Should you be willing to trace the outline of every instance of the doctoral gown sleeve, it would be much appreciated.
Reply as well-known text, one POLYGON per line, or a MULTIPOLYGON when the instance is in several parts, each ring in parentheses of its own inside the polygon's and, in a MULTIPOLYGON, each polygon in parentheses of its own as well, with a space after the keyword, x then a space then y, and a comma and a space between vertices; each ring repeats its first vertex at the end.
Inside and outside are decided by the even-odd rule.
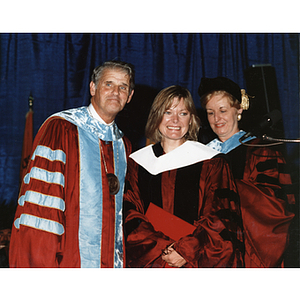
POLYGON ((60 118, 52 118, 44 123, 36 136, 33 147, 33 153, 25 176, 21 186, 15 218, 12 231, 10 250, 10 267, 59 267, 62 257, 69 260, 66 264, 75 267, 80 265, 79 258, 76 234, 78 230, 78 198, 79 193, 78 184, 79 169, 78 162, 78 142, 76 126, 60 118), (65 205, 66 199, 73 199, 67 209, 65 205), (66 218, 71 218, 73 222, 66 222, 66 218), (74 238, 66 240, 66 234, 74 238), (69 252, 64 254, 66 247, 69 252))
POLYGON ((199 207, 198 220, 195 221, 196 229, 192 235, 185 236, 174 244, 175 249, 187 262, 186 267, 243 267, 243 258, 244 250, 241 215, 240 214, 239 200, 235 183, 233 176, 227 163, 223 157, 217 157, 203 163, 199 186, 199 207))
POLYGON ((295 201, 294 197, 287 188, 291 186, 291 179, 289 174, 285 170, 285 161, 280 152, 265 148, 260 149, 254 148, 250 148, 247 153, 246 163, 243 178, 236 181, 240 197, 245 236, 245 245, 246 249, 245 258, 245 263, 247 267, 277 267, 282 264, 284 251, 287 249, 289 234, 289 226, 295 214, 287 211, 288 204, 294 205, 295 201))

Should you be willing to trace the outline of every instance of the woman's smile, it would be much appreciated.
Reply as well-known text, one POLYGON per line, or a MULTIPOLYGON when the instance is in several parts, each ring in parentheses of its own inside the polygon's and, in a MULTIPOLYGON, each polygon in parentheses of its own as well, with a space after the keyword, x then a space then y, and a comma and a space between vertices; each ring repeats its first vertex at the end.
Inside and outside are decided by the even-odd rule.
POLYGON ((191 118, 191 114, 187 109, 182 98, 180 100, 176 97, 174 99, 171 107, 164 112, 163 118, 159 127, 160 132, 162 135, 162 141, 168 141, 175 140, 178 142, 183 143, 185 140, 185 136, 188 131, 191 118))

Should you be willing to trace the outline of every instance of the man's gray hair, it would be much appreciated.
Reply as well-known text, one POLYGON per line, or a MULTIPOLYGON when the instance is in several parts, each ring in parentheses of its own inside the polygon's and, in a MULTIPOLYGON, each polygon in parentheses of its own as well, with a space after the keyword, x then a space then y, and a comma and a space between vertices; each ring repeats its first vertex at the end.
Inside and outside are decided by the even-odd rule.
POLYGON ((127 73, 130 79, 130 84, 129 95, 135 86, 134 78, 135 74, 134 66, 132 64, 120 61, 112 60, 113 61, 108 61, 99 66, 94 69, 91 77, 92 83, 93 81, 96 87, 96 88, 101 77, 106 69, 117 69, 122 70, 127 73))

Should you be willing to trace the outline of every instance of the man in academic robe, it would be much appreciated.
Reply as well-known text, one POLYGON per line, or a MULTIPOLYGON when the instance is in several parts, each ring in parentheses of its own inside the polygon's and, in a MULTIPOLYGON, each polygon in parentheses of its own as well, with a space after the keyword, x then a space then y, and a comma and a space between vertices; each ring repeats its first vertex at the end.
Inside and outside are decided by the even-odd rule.
POLYGON ((94 69, 90 85, 91 103, 88 107, 81 107, 57 113, 48 118, 41 127, 35 139, 31 159, 20 190, 18 205, 12 230, 10 249, 10 267, 97 267, 122 268, 124 264, 123 254, 124 250, 122 216, 122 210, 124 183, 127 166, 127 158, 131 151, 131 145, 118 128, 114 121, 115 117, 131 99, 134 92, 134 73, 133 66, 124 62, 110 61, 94 69))

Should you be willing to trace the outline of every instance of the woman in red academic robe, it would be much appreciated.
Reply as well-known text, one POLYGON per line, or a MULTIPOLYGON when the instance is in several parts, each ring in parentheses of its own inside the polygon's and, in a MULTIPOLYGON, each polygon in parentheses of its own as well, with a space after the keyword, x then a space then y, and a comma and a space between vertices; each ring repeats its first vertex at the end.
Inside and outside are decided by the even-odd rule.
POLYGON ((125 247, 127 267, 243 267, 243 248, 242 225, 236 187, 228 164, 220 153, 196 141, 200 122, 190 92, 185 88, 178 86, 171 86, 161 91, 156 97, 151 108, 146 127, 146 136, 155 143, 137 151, 130 156, 128 163, 128 172, 124 202, 125 234, 126 238, 125 247), (154 213, 149 212, 155 207, 154 213))
POLYGON ((238 122, 244 109, 248 109, 248 97, 242 89, 234 82, 227 78, 219 77, 215 78, 202 78, 198 91, 201 98, 202 107, 206 109, 209 123, 217 138, 206 145, 227 155, 239 192, 243 223, 245 246, 245 267, 278 267, 283 265, 283 257, 289 241, 289 227, 294 216, 295 215, 287 210, 288 204, 293 205, 295 201, 293 194, 285 193, 283 188, 291 187, 291 177, 284 171, 285 161, 280 152, 269 147, 254 147, 259 141, 254 137, 250 137, 244 140, 249 146, 242 146, 240 140, 247 132, 239 129, 238 122))

